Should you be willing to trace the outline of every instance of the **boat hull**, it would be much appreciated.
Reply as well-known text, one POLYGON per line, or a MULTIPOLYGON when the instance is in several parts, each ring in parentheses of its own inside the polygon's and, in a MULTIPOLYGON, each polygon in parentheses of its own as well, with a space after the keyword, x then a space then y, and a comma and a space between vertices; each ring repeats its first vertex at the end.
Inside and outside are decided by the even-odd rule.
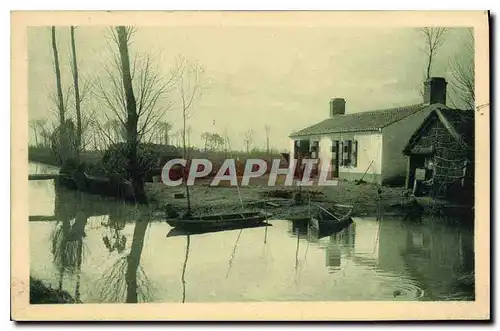
POLYGON ((259 228, 268 226, 272 226, 271 224, 263 222, 255 224, 248 225, 240 224, 234 224, 229 226, 217 228, 209 229, 211 228, 200 228, 194 229, 188 230, 190 229, 184 229, 181 227, 175 227, 169 231, 166 237, 186 236, 189 235, 198 235, 210 233, 215 233, 225 231, 240 230, 244 229, 259 228))
POLYGON ((68 189, 75 190, 91 194, 110 197, 120 198, 127 201, 135 201, 135 198, 132 185, 131 183, 123 181, 114 181, 107 178, 102 178, 90 176, 86 174, 78 176, 77 175, 73 176, 66 174, 61 174, 56 180, 58 184, 68 189))
POLYGON ((174 219, 167 220, 168 224, 173 227, 190 231, 214 230, 221 229, 221 230, 233 227, 249 227, 264 224, 270 215, 265 213, 258 212, 254 213, 230 214, 213 215, 209 216, 192 218, 174 219))

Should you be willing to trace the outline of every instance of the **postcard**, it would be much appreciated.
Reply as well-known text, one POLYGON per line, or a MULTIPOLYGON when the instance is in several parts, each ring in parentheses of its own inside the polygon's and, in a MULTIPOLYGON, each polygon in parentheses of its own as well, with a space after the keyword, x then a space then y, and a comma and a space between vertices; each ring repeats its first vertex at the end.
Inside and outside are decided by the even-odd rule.
POLYGON ((18 321, 50 320, 273 321, 490 320, 490 151, 489 11, 157 11, 74 11, 12 11, 12 42, 11 281, 12 319, 18 321))

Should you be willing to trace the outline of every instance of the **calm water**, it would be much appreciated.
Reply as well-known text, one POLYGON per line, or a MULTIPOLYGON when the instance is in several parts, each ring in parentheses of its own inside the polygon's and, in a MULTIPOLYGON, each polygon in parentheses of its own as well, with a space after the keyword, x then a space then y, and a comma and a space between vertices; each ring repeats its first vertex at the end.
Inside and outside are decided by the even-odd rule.
MULTIPOLYGON (((471 232, 427 218, 420 225, 386 217, 380 221, 370 218, 357 218, 352 226, 338 234, 320 238, 305 227, 285 220, 272 221, 272 226, 199 235, 165 237, 172 228, 163 221, 149 221, 148 213, 112 201, 55 188, 53 180, 30 181, 29 201, 30 215, 47 216, 43 220, 30 222, 31 274, 55 287, 60 286, 86 303, 147 301, 156 302, 287 301, 398 300, 471 300, 474 292, 458 286, 457 278, 473 269, 473 236, 471 232)), ((48 167, 30 164, 30 173, 47 173, 55 170, 48 167)))

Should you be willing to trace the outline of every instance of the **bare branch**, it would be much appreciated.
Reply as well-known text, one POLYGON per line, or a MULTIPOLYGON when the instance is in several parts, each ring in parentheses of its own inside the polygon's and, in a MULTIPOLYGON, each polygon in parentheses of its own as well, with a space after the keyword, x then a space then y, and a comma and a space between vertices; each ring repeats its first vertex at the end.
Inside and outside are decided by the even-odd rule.
POLYGON ((445 35, 447 31, 447 28, 433 27, 425 27, 418 30, 423 36, 425 44, 424 52, 427 56, 426 78, 429 79, 431 76, 431 72, 433 60, 436 55, 438 50, 443 44, 445 40, 445 35))

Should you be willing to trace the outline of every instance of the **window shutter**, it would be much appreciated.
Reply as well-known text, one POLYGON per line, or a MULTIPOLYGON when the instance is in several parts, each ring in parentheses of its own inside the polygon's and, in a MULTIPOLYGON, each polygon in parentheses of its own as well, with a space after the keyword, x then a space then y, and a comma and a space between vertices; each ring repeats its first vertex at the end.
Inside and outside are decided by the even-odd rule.
POLYGON ((351 141, 344 141, 343 157, 343 165, 346 166, 350 166, 350 155, 351 145, 351 141))
POLYGON ((333 140, 332 143, 331 151, 333 155, 332 157, 335 158, 336 156, 337 151, 339 142, 337 140, 333 140))
POLYGON ((340 164, 342 167, 344 164, 343 155, 344 141, 339 141, 338 150, 339 165, 340 164))
POLYGON ((357 157, 358 145, 358 141, 353 141, 352 143, 351 160, 351 165, 354 167, 358 166, 357 165, 357 157))

